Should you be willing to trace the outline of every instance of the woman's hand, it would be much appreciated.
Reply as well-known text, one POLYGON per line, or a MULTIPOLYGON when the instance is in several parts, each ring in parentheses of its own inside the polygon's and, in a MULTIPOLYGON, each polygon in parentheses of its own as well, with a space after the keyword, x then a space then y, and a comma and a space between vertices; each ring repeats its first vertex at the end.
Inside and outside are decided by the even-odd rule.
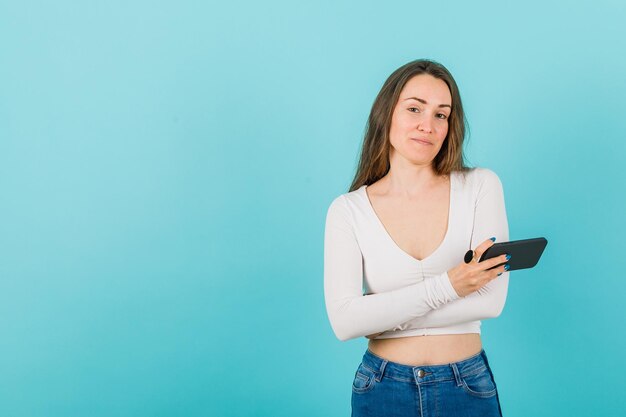
POLYGON ((463 262, 447 272, 451 283, 457 293, 460 297, 464 297, 482 287, 506 270, 504 265, 488 271, 486 270, 500 264, 506 263, 507 259, 506 254, 479 262, 478 261, 485 251, 495 243, 489 238, 474 250, 474 257, 471 262, 467 263, 463 262))

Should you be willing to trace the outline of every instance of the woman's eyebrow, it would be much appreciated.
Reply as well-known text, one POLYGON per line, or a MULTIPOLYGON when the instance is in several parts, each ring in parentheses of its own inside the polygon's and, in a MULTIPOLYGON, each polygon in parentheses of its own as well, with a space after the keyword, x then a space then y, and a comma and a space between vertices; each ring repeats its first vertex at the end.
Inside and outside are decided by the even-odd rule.
MULTIPOLYGON (((424 104, 428 104, 427 101, 424 100, 420 98, 414 97, 411 97, 407 98, 403 101, 409 100, 411 99, 416 100, 424 104)), ((451 109, 451 106, 447 104, 441 104, 437 107, 447 107, 451 109)))

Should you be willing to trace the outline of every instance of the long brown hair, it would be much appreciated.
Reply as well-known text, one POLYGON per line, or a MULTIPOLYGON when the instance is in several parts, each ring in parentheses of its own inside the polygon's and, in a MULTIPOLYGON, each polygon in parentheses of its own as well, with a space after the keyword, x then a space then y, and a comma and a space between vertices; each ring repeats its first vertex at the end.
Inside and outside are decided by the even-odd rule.
POLYGON ((389 135, 393 111, 399 99, 399 95, 407 82, 415 76, 422 74, 428 74, 445 82, 450 90, 452 101, 452 105, 447 136, 433 162, 433 169, 437 175, 448 175, 453 171, 465 172, 471 169, 465 165, 465 158, 463 152, 463 143, 467 126, 460 95, 456 82, 448 70, 441 64, 431 60, 422 59, 412 61, 395 70, 384 83, 373 104, 367 123, 357 171, 354 178, 349 191, 353 191, 364 185, 369 185, 377 181, 388 173, 390 166, 389 160, 390 148, 389 135))

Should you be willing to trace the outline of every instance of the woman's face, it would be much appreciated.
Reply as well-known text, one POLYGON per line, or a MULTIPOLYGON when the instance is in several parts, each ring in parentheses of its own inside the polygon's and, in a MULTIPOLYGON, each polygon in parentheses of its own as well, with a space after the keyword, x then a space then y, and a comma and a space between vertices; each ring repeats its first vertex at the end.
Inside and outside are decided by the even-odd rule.
POLYGON ((449 89, 445 82, 428 74, 420 74, 410 79, 403 88, 393 112, 390 130, 390 160, 392 161, 396 158, 405 158, 408 162, 418 165, 431 165, 442 146, 448 131, 448 118, 450 117, 452 101, 449 89))

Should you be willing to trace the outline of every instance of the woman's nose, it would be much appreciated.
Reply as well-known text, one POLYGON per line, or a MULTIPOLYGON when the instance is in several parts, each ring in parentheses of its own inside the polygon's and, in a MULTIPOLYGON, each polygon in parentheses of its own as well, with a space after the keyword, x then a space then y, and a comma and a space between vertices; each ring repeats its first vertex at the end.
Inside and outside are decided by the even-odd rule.
POLYGON ((427 132, 431 132, 431 128, 432 128, 430 121, 427 119, 420 121, 420 123, 418 125, 418 130, 427 132))

